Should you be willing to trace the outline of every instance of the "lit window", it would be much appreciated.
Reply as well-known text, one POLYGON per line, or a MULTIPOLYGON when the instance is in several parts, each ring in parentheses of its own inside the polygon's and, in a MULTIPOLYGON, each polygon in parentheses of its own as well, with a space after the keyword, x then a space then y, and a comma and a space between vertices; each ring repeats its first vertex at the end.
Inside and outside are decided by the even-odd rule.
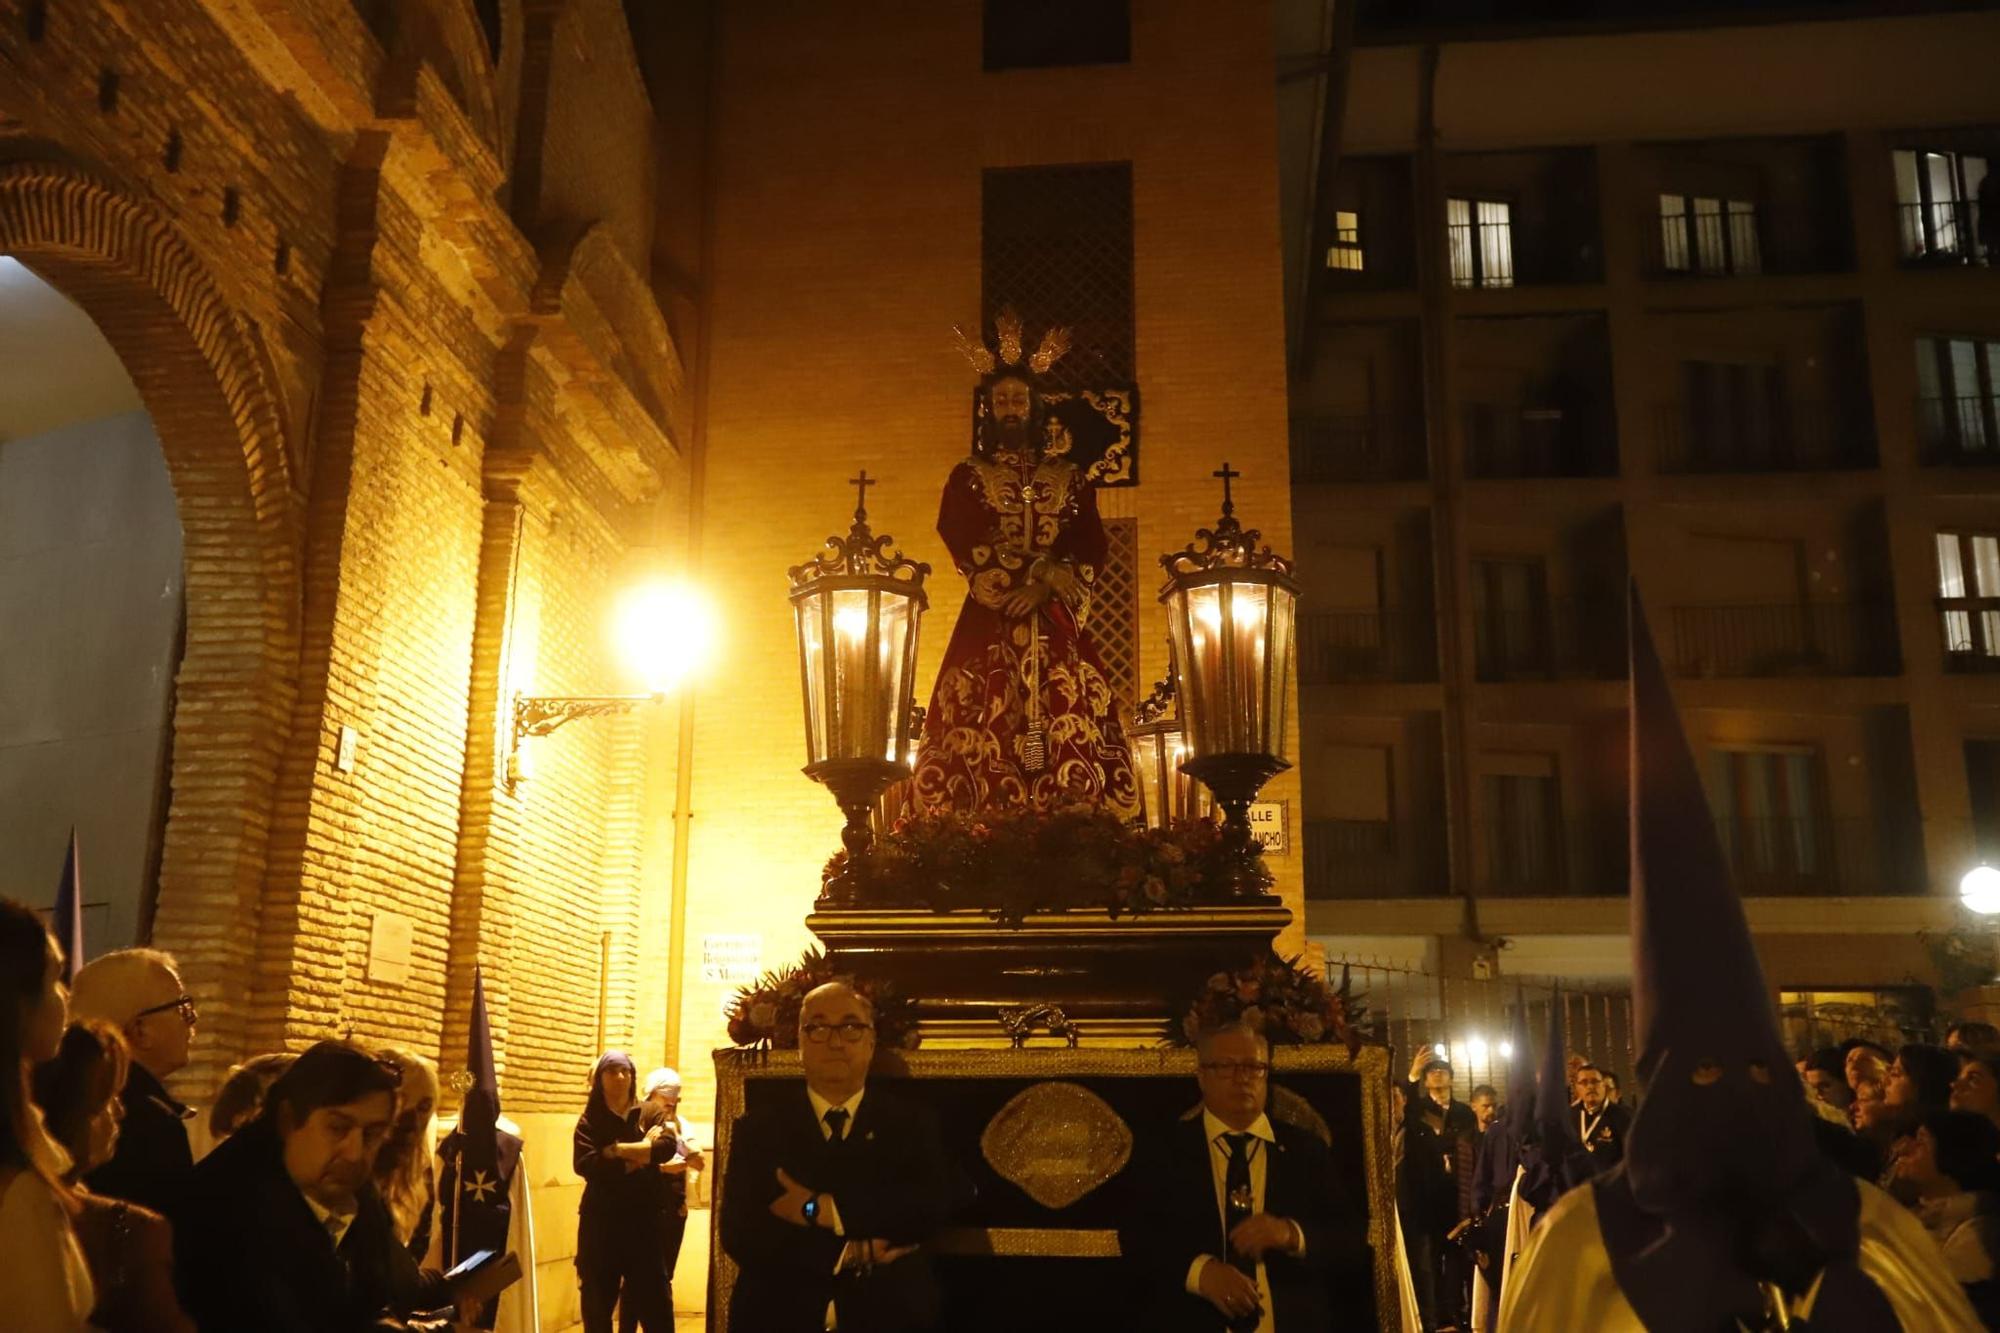
POLYGON ((1454 287, 1506 288, 1515 285, 1511 238, 1511 206, 1505 201, 1454 198, 1446 200, 1451 277, 1454 287))
POLYGON ((1754 202, 1672 194, 1660 195, 1661 267, 1666 272, 1712 275, 1755 274, 1761 271, 1756 209, 1754 202))
POLYGON ((1919 428, 1929 452, 1967 460, 1992 459, 2000 442, 2000 341, 1957 338, 1922 337, 1917 340, 1917 366, 1919 386, 1919 428))
POLYGON ((1335 217, 1335 239, 1326 259, 1328 268, 1358 272, 1364 270, 1364 255, 1359 232, 1358 211, 1337 210, 1335 217))
POLYGON ((1893 151, 1902 249, 1906 260, 1944 260, 1952 262, 1984 262, 1986 255, 1979 235, 1978 196, 1989 166, 1985 157, 1948 151, 1901 149, 1893 151))
POLYGON ((1759 747, 1716 750, 1719 778, 1718 826, 1741 892, 1754 894, 1831 887, 1830 830, 1821 812, 1818 754, 1809 747, 1759 747))
POLYGON ((1940 604, 1946 651, 1957 665, 1984 668, 2000 656, 2000 537, 1940 532, 1936 537, 1940 604))

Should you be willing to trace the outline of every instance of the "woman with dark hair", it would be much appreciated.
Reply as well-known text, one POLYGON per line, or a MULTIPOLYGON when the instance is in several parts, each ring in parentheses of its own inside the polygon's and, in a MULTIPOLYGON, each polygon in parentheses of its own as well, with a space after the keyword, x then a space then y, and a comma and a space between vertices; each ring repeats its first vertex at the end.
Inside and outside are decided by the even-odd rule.
POLYGON ((1903 1122, 1906 1132, 1928 1113, 1948 1110, 1952 1083, 1958 1072, 1958 1058, 1944 1048, 1911 1042, 1900 1048, 1883 1081, 1883 1099, 1903 1122))
POLYGON ((72 1225, 78 1204, 62 1180, 71 1165, 61 1147, 48 1137, 27 1090, 30 1067, 57 1054, 67 1017, 67 992, 61 978, 63 958, 57 944, 32 910, 10 899, 0 898, 0 1247, 8 1275, 4 1302, 0 1302, 0 1329, 58 1333, 84 1330, 96 1299, 93 1281, 72 1225))
POLYGON ((194 1326, 181 1309, 174 1291, 171 1229, 159 1213, 124 1200, 94 1194, 81 1184, 82 1177, 112 1158, 123 1116, 122 1092, 131 1060, 120 1031, 103 1020, 81 1020, 66 1029, 55 1057, 35 1068, 32 1079, 33 1094, 48 1131, 69 1155, 71 1166, 65 1180, 78 1204, 74 1225, 93 1278, 98 1300, 90 1323, 111 1333, 194 1333, 194 1326))
POLYGON ((2000 1192, 2000 1127, 1985 1117, 1967 1111, 1934 1111, 1924 1116, 1915 1132, 1901 1141, 1892 1172, 1907 1194, 1913 1195, 1912 1210, 1940 1246, 1953 1277, 1959 1281, 1988 1329, 2000 1326, 2000 1192))
POLYGON ((575 1126, 572 1165, 586 1183, 580 1205, 576 1258, 585 1333, 613 1333, 613 1312, 622 1299, 646 1333, 671 1333, 672 1314, 663 1254, 662 1216, 665 1199, 657 1166, 674 1158, 678 1140, 664 1124, 642 1127, 642 1108, 635 1094, 636 1065, 623 1051, 605 1051, 593 1069, 587 1106, 575 1126))

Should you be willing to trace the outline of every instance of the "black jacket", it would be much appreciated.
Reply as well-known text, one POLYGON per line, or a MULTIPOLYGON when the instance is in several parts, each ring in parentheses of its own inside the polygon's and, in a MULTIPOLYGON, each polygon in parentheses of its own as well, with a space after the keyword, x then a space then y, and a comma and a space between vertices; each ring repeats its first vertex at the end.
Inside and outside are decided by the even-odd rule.
POLYGON ((184 1105, 171 1097, 158 1079, 147 1069, 135 1062, 131 1064, 121 1097, 125 1113, 112 1159, 88 1175, 86 1182, 94 1193, 137 1203, 171 1217, 192 1177, 194 1162, 185 1123, 190 1114, 184 1105))
MULTIPOLYGON (((1209 1302, 1184 1290, 1188 1273, 1198 1255, 1228 1256, 1203 1118, 1197 1114, 1140 1149, 1125 1173, 1133 1188, 1129 1220, 1120 1230, 1120 1243, 1140 1286, 1135 1307, 1146 1316, 1133 1327, 1159 1333, 1223 1333, 1225 1321, 1209 1302)), ((1297 1222, 1307 1241, 1302 1258, 1272 1253, 1265 1260, 1277 1333, 1322 1333, 1335 1329, 1373 1327, 1368 1317, 1348 1312, 1336 1323, 1333 1275, 1352 1271, 1366 1259, 1366 1206, 1339 1177, 1328 1148, 1310 1133, 1289 1124, 1272 1121, 1276 1142, 1266 1165, 1264 1212, 1297 1222)))
POLYGON ((939 1292, 928 1254, 918 1251, 865 1275, 833 1273, 846 1242, 828 1229, 796 1227, 773 1216, 768 1207, 782 1192, 775 1173, 781 1168, 797 1183, 833 1197, 846 1236, 909 1244, 928 1240, 970 1193, 946 1156, 931 1112, 873 1086, 867 1090, 841 1146, 825 1139, 802 1082, 734 1122, 719 1205, 721 1245, 739 1267, 730 1305, 731 1333, 819 1333, 828 1302, 835 1301, 841 1333, 898 1333, 929 1328, 939 1318, 939 1292))
POLYGON ((449 1301, 441 1273, 420 1270, 397 1239, 387 1209, 370 1186, 359 1197, 360 1206, 338 1249, 285 1169, 279 1137, 269 1120, 258 1120, 221 1144, 197 1166, 173 1220, 177 1277, 183 1305, 205 1333, 360 1333, 394 1321, 383 1316, 435 1309, 449 1301))
POLYGON ((1476 1156, 1479 1136, 1476 1114, 1464 1103, 1454 1100, 1440 1109, 1418 1084, 1404 1084, 1403 1146, 1398 1171, 1398 1200, 1405 1231, 1447 1233, 1460 1221, 1473 1215, 1476 1156))
MULTIPOLYGON (((1621 1103, 1608 1103, 1602 1108, 1586 1151, 1583 1156, 1591 1174, 1603 1174, 1622 1162, 1631 1121, 1631 1113, 1621 1103)), ((1570 1108, 1569 1114, 1579 1130, 1588 1121, 1579 1102, 1570 1108)))

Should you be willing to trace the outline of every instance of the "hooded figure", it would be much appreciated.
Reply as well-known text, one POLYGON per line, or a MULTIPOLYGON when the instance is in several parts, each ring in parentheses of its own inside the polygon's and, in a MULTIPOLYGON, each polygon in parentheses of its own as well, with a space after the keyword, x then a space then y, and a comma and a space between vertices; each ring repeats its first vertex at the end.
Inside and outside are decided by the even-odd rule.
POLYGON ((1817 1153, 1801 1082, 1780 1038, 1770 997, 1636 591, 1631 599, 1631 920, 1637 1071, 1647 1088, 1621 1167, 1567 1193, 1550 1212, 1503 1297, 1501 1328, 1710 1333, 1788 1328, 1861 1333, 1978 1328, 1977 1320, 1916 1221, 1878 1189, 1850 1178, 1817 1153))

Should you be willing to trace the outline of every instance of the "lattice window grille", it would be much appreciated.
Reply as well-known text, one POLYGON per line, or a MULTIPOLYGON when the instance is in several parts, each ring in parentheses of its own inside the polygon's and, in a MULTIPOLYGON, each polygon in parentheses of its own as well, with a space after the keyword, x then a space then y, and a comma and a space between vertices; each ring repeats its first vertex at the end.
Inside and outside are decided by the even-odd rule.
POLYGON ((1136 342, 1134 308, 1132 176, 1129 162, 987 169, 984 178, 982 247, 984 328, 990 330, 995 315, 1010 304, 1022 317, 1031 340, 1052 324, 1071 328, 1073 349, 1053 370, 1047 380, 1054 389, 1135 384, 1136 342))
POLYGON ((1120 718, 1129 721, 1138 701, 1151 691, 1140 681, 1138 527, 1137 518, 1112 518, 1103 520, 1108 539, 1106 559, 1099 569, 1092 595, 1088 631, 1102 659, 1120 718))

